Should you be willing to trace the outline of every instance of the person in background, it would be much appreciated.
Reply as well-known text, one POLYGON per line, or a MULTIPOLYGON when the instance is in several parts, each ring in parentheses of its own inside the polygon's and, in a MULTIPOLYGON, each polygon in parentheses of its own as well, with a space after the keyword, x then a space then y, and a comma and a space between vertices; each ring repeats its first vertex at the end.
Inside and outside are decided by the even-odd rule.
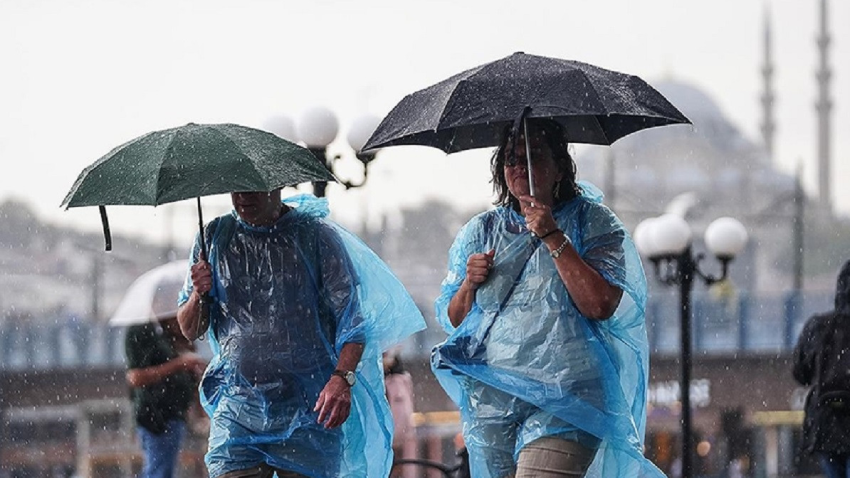
POLYGON ((833 310, 812 316, 805 324, 794 350, 793 363, 793 377, 802 385, 811 387, 806 399, 802 446, 803 451, 816 456, 827 478, 850 478, 850 260, 842 265, 838 275, 833 310))
POLYGON ((462 432, 458 432, 454 437, 453 441, 456 456, 460 459, 459 468, 457 472, 456 478, 471 478, 469 460, 469 454, 464 441, 462 432))
POLYGON ((174 471, 186 426, 186 414, 196 396, 194 390, 205 365, 204 360, 193 353, 193 347, 182 334, 175 316, 169 316, 154 322, 130 326, 125 337, 125 352, 127 365, 126 380, 130 387, 138 438, 143 452, 142 478, 170 478, 174 476, 174 471))
MULTIPOLYGON (((400 351, 397 346, 383 353, 384 379, 386 394, 392 414, 394 425, 393 441, 392 446, 395 459, 408 458, 414 458, 416 451, 415 431, 413 422, 414 402, 413 382, 410 374, 405 370, 400 357, 400 351)), ((406 476, 401 472, 403 467, 394 466, 390 476, 406 476)))

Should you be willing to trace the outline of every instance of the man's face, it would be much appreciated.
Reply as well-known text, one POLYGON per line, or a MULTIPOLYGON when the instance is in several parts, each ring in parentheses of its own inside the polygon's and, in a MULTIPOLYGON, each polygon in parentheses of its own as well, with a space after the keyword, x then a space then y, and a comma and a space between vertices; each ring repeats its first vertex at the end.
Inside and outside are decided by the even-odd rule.
POLYGON ((239 192, 231 193, 231 197, 234 208, 242 220, 254 226, 271 226, 279 217, 281 208, 280 195, 280 189, 269 192, 239 192))

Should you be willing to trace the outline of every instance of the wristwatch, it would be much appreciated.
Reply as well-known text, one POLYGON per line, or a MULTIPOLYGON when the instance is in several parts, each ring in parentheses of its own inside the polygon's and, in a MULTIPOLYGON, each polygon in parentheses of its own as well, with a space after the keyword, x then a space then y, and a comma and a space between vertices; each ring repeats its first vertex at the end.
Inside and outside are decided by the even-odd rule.
POLYGON ((556 259, 562 254, 564 250, 568 245, 572 244, 572 241, 569 236, 565 233, 563 233, 564 241, 554 250, 550 251, 551 257, 556 259))
POLYGON ((332 375, 339 376, 344 379, 348 386, 351 387, 355 384, 356 378, 353 371, 333 370, 332 375))

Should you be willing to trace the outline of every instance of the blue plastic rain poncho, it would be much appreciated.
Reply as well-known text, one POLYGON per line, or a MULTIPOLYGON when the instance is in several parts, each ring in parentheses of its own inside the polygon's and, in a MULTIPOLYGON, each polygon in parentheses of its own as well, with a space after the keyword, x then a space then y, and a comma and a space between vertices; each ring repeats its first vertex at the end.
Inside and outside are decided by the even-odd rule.
MULTIPOLYGON (((328 215, 326 200, 304 195, 283 200, 293 208, 270 227, 254 227, 240 220, 235 212, 215 219, 206 227, 213 281, 209 336, 214 355, 201 382, 201 402, 212 419, 206 462, 212 477, 264 463, 312 477, 387 477, 391 464, 392 417, 384 395, 381 352, 425 326, 424 320, 408 293, 382 260, 352 234, 324 218, 328 215), (366 343, 356 374, 350 416, 340 428, 329 430, 318 424, 314 404, 334 369, 344 343, 366 343)), ((193 286, 188 276, 179 302, 187 301, 193 286)), ((199 249, 197 239, 191 259, 196 263, 199 249)))
POLYGON ((552 213, 558 225, 572 240, 580 256, 610 283, 625 291, 615 315, 604 322, 585 318, 573 304, 545 245, 528 233, 523 216, 505 206, 477 215, 461 229, 449 253, 449 271, 436 304, 437 317, 450 336, 433 351, 432 366, 440 382, 461 410, 466 444, 471 452, 473 478, 498 478, 511 473, 521 448, 534 440, 548 435, 573 440, 591 448, 599 448, 587 476, 604 477, 664 476, 642 453, 649 354, 644 321, 646 282, 639 256, 626 230, 612 212, 601 204, 601 192, 588 183, 580 183, 581 196, 555 207, 552 213), (494 266, 487 280, 477 291, 472 309, 456 330, 449 321, 447 307, 465 279, 468 256, 495 249, 494 266))

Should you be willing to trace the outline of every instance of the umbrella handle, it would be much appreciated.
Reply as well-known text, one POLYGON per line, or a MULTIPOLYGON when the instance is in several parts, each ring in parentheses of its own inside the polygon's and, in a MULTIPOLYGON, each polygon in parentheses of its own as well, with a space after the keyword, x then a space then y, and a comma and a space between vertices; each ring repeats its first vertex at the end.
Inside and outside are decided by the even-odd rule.
MULTIPOLYGON (((201 295, 201 308, 199 312, 199 316, 195 332, 195 336, 203 340, 203 336, 198 334, 202 327, 202 323, 207 321, 209 317, 209 310, 210 304, 214 301, 207 291, 201 295)), ((199 222, 199 238, 201 251, 200 252, 202 259, 206 261, 208 256, 207 246, 205 239, 203 217, 200 197, 197 197, 197 206, 199 222)))
POLYGON ((208 327, 210 304, 212 301, 208 293, 204 293, 201 298, 201 301, 198 319, 194 334, 197 340, 204 340, 204 335, 199 332, 208 327))
POLYGON ((102 225, 104 235, 105 245, 105 251, 112 251, 112 241, 110 228, 106 211, 105 206, 101 205, 100 204, 99 209, 102 225))
POLYGON ((207 249, 205 241, 203 217, 201 205, 200 197, 197 197, 197 206, 199 222, 199 235, 200 245, 202 257, 206 260, 208 255, 207 254, 207 249))
MULTIPOLYGON (((208 252, 205 239, 203 218, 201 206, 200 197, 198 197, 197 202, 199 222, 199 236, 200 244, 201 252, 200 250, 201 257, 204 261, 208 261, 208 252)), ((212 298, 211 298, 207 292, 202 295, 202 304, 209 304, 213 302, 212 298)))
POLYGON ((523 124, 525 144, 525 149, 527 161, 527 166, 529 186, 529 193, 531 197, 536 197, 535 192, 535 187, 533 179, 532 161, 528 125, 528 119, 526 115, 523 119, 523 124))

